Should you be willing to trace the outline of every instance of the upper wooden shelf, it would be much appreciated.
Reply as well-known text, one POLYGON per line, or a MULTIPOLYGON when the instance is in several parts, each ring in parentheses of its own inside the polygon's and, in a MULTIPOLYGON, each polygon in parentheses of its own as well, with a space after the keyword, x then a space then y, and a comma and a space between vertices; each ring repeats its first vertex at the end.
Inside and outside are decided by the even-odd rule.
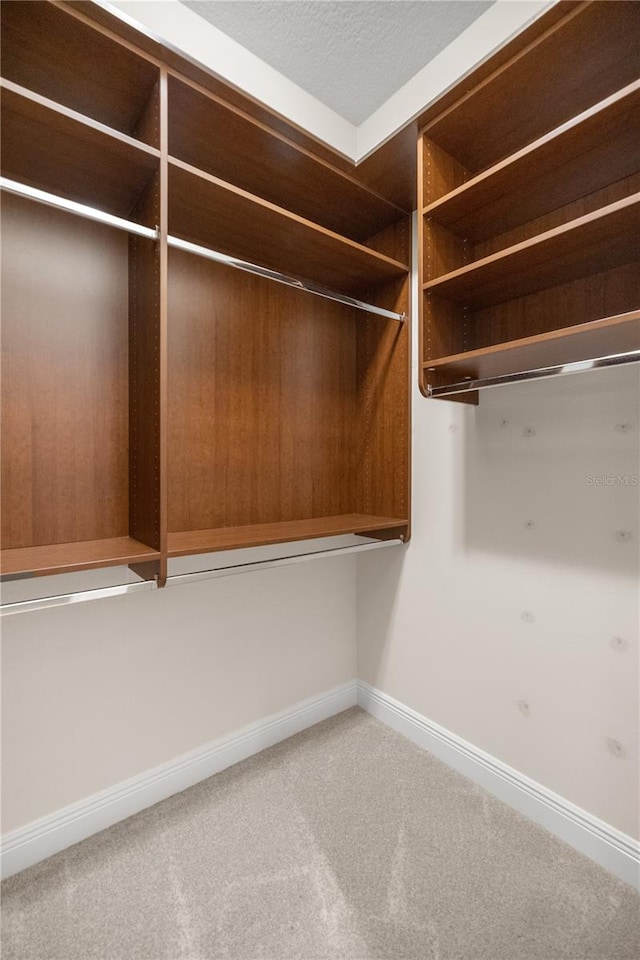
POLYGON ((640 192, 631 196, 432 280, 423 285, 424 291, 477 308, 506 301, 633 261, 639 257, 640 192))
POLYGON ((605 318, 450 356, 423 362, 424 369, 436 373, 439 383, 444 379, 451 382, 460 380, 467 376, 473 379, 483 379, 580 361, 587 361, 607 356, 632 352, 640 349, 640 309, 617 316, 605 318))
POLYGON ((157 559, 160 555, 157 551, 128 536, 115 538, 34 546, 4 550, 0 554, 0 571, 3 576, 23 574, 40 575, 49 575, 102 567, 124 565, 157 559))
POLYGON ((406 527, 408 520, 357 514, 347 514, 336 516, 214 529, 168 533, 168 556, 173 557, 302 540, 341 535, 361 534, 406 527))
POLYGON ((555 24, 428 123, 424 129, 425 134, 473 173, 483 170, 636 80, 638 76, 638 37, 640 33, 640 5, 634 0, 619 0, 614 4, 597 2, 577 4, 567 17, 555 24))
POLYGON ((128 216, 159 166, 160 151, 6 80, 1 80, 2 173, 6 176, 76 201, 83 202, 120 216, 128 216))
POLYGON ((244 260, 307 279, 348 294, 362 294, 385 281, 406 275, 408 266, 307 220, 178 160, 169 158, 169 233, 244 260))
POLYGON ((197 86, 169 76, 169 153, 176 158, 329 229, 355 240, 363 241, 404 216, 405 212, 342 171, 235 107, 197 86))
POLYGON ((636 172, 640 167, 640 81, 637 81, 471 179, 452 192, 423 208, 424 215, 462 236, 475 242, 504 233, 516 225, 529 221, 636 172))
POLYGON ((157 147, 157 130, 142 122, 159 78, 159 70, 155 65, 56 4, 33 1, 2 3, 1 51, 3 76, 20 85, 129 135, 139 134, 157 147))

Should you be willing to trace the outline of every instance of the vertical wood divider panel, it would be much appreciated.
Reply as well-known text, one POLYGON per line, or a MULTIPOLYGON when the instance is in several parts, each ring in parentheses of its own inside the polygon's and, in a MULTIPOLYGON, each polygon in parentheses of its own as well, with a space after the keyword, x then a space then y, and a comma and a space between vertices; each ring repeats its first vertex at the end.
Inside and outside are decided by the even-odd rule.
POLYGON ((159 227, 159 238, 156 242, 133 236, 130 240, 130 417, 129 425, 130 447, 130 532, 133 537, 160 551, 160 560, 129 566, 132 570, 144 579, 157 578, 159 586, 165 586, 167 570, 166 465, 167 271, 167 84, 166 71, 162 69, 159 81, 159 95, 155 100, 159 108, 155 119, 158 126, 161 154, 158 171, 137 210, 147 225, 159 227))
POLYGON ((425 295, 423 291, 423 285, 425 281, 425 264, 426 250, 424 242, 424 217, 422 213, 425 198, 424 151, 424 136, 418 132, 417 143, 417 246, 416 252, 418 281, 418 384, 421 393, 427 398, 427 375, 423 363, 430 355, 425 313, 425 295))
POLYGON ((160 487, 160 548, 161 552, 159 586, 165 586, 167 571, 168 508, 167 501, 168 472, 167 429, 168 395, 168 207, 168 79, 167 69, 163 66, 161 70, 160 83, 160 147, 161 151, 160 166, 160 302, 159 329, 160 353, 159 361, 160 421, 159 451, 160 467, 159 479, 160 487))
MULTIPOLYGON (((367 317, 357 323, 357 383, 358 409, 355 475, 357 479, 359 512, 379 516, 407 518, 407 525, 381 536, 394 534, 408 540, 410 535, 410 413, 411 359, 410 326, 408 319, 403 323, 385 321, 378 318, 367 317)), ((371 246, 405 262, 411 261, 411 220, 407 217, 402 221, 390 226, 368 241, 371 246)), ((410 308, 410 274, 375 289, 375 298, 381 305, 409 316, 410 308)), ((370 531, 369 536, 377 537, 380 531, 370 531)))

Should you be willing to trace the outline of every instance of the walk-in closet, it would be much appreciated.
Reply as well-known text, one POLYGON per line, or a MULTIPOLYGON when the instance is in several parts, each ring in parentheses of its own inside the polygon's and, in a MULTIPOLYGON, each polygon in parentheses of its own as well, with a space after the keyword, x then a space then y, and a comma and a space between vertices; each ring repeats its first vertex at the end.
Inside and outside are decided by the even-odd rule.
POLYGON ((1 457, 0 548, 2 703, 2 958, 12 960, 629 960, 640 952, 640 8, 634 0, 0 0, 1 457))

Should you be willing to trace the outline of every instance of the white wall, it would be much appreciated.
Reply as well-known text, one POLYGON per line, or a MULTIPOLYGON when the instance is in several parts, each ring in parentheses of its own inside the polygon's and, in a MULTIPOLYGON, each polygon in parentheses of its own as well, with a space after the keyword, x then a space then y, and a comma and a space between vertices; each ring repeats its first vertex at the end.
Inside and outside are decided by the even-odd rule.
MULTIPOLYGON (((356 677, 355 628, 356 557, 339 557, 146 593, 102 600, 3 618, 3 833, 19 827, 228 733, 356 677)), ((53 589, 74 589, 73 578, 48 578, 53 589)), ((75 590, 84 585, 77 576, 75 590)))
POLYGON ((358 562, 358 663, 359 677, 626 833, 638 838, 638 737, 639 653, 638 536, 639 498, 638 427, 640 380, 638 368, 628 367, 488 390, 482 393, 479 407, 425 399, 417 391, 417 373, 413 377, 413 539, 402 555, 363 555, 358 562), (596 485, 589 477, 630 477, 630 484, 596 485))

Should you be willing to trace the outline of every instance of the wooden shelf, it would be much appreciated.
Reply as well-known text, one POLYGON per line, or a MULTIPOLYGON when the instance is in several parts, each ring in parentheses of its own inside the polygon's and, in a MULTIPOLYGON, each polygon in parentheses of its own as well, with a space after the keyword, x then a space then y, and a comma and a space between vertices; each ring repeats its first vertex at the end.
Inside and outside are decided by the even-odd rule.
POLYGON ((430 281, 423 285, 424 291, 477 308, 521 297, 533 292, 558 285, 591 273, 605 270, 637 259, 639 254, 638 235, 640 224, 640 192, 629 197, 430 281))
POLYGON ((640 309, 622 315, 606 318, 463 353, 424 362, 423 368, 436 374, 439 382, 446 380, 457 381, 467 376, 473 379, 491 378, 535 369, 636 351, 640 349, 640 309))
POLYGON ((340 535, 357 534, 407 527, 408 520, 403 519, 354 514, 235 527, 168 533, 168 556, 173 557, 226 550, 340 535))
POLYGON ((423 129, 427 137, 434 140, 469 171, 479 172, 614 93, 638 79, 637 39, 640 28, 640 5, 632 0, 620 0, 615 3, 580 3, 563 18, 440 113, 423 129))
POLYGON ((174 235, 263 266, 314 281, 336 290, 350 294, 362 294, 372 287, 407 274, 408 266, 307 220, 178 160, 169 158, 169 232, 174 235))
POLYGON ((22 574, 49 575, 102 567, 124 565, 158 559, 160 555, 157 551, 129 537, 110 538, 110 539, 43 545, 3 550, 0 555, 0 571, 3 576, 22 574))
POLYGON ((635 173, 640 165, 638 142, 640 126, 640 81, 637 81, 471 179, 445 196, 423 208, 424 215, 464 237, 475 242, 504 233, 512 227, 533 219, 635 173))
POLYGON ((1 99, 2 157, 3 175, 76 201, 83 202, 120 216, 128 216, 159 167, 159 151, 6 80, 0 82, 1 99))
POLYGON ((157 124, 149 123, 145 115, 155 96, 159 75, 157 66, 85 22, 72 11, 55 4, 31 1, 2 3, 2 73, 10 80, 126 134, 138 134, 148 142, 158 147, 157 124))
POLYGON ((355 240, 364 241, 403 216, 405 212, 342 171, 245 113, 199 87, 169 76, 169 153, 180 160, 327 228, 355 240))

